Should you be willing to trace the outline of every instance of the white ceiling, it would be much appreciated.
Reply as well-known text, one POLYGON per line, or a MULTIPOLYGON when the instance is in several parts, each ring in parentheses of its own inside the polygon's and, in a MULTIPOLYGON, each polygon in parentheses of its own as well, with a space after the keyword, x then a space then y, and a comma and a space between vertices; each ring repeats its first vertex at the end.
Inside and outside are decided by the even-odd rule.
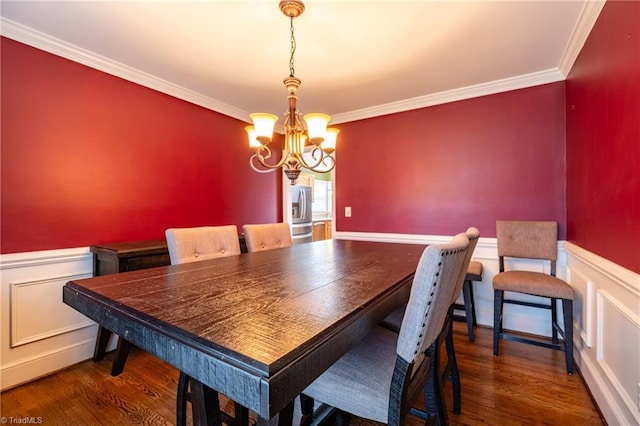
MULTIPOLYGON (((564 79, 602 8, 603 1, 576 0, 572 1, 357 1, 307 0, 305 13, 294 21, 297 49, 295 56, 295 73, 303 82, 299 92, 299 109, 303 112, 324 112, 334 115, 334 122, 343 122, 564 79)), ((286 91, 281 81, 289 74, 290 36, 289 19, 279 11, 278 0, 226 1, 1 1, 2 35, 34 46, 241 119, 248 119, 248 112, 260 111, 282 114, 286 107, 286 91)))

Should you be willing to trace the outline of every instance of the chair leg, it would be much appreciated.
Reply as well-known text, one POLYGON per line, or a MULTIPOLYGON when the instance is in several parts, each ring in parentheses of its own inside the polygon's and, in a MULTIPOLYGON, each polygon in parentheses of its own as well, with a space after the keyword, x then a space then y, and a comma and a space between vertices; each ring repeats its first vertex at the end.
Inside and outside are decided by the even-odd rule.
POLYGON ((500 290, 494 290, 494 313, 493 336, 493 350, 494 356, 498 356, 499 352, 499 342, 500 334, 502 331, 502 315, 503 305, 504 291, 500 290))
POLYGON ((448 364, 450 367, 450 375, 453 391, 453 411, 456 415, 461 413, 461 390, 459 370, 457 365, 457 361, 454 348, 452 321, 450 320, 446 337, 446 347, 448 360, 448 364))
POLYGON ((477 320, 475 307, 475 303, 474 288, 473 281, 470 281, 469 289, 470 297, 472 308, 471 312, 472 312, 473 323, 474 327, 477 326, 477 320))
POLYGON ((314 403, 314 399, 304 394, 300 394, 300 398, 301 412, 303 418, 306 417, 311 416, 313 413, 314 403))
POLYGON ((562 302, 563 308, 564 330, 564 341, 566 362, 567 374, 573 374, 573 304, 572 300, 568 299, 563 299, 562 302))
POLYGON ((465 312, 468 334, 469 341, 474 342, 474 332, 473 328, 475 324, 475 311, 473 297, 472 286, 472 282, 469 280, 465 280, 463 284, 463 296, 465 312))
MULTIPOLYGON (((556 298, 551 298, 551 324, 558 323, 557 300, 556 298)), ((558 344, 558 332, 556 328, 552 326, 552 343, 554 344, 558 344)))
POLYGON ((437 415, 439 424, 444 425, 448 424, 446 407, 443 390, 443 384, 441 376, 440 351, 442 340, 438 336, 428 349, 427 354, 431 360, 431 363, 428 380, 424 390, 425 405, 427 413, 431 416, 437 415))
POLYGON ((341 410, 338 410, 336 414, 335 422, 336 426, 348 426, 350 423, 351 419, 351 415, 348 413, 341 410))

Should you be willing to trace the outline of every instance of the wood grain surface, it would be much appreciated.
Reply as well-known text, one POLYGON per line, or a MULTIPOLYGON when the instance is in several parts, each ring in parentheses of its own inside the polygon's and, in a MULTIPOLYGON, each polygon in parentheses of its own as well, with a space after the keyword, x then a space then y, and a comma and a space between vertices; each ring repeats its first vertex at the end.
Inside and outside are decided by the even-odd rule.
MULTIPOLYGON (((464 323, 454 323, 454 337, 462 387, 462 413, 458 415, 452 413, 451 384, 445 386, 450 426, 512 425, 561 425, 600 426, 604 424, 585 387, 579 372, 571 376, 566 374, 562 353, 515 342, 504 341, 499 358, 492 355, 492 330, 481 327, 476 328, 476 343, 468 342, 464 323)), ((175 423, 175 403, 178 372, 174 367, 145 352, 133 349, 125 370, 119 377, 111 377, 110 372, 112 354, 108 354, 104 361, 97 363, 87 361, 46 377, 4 392, 0 397, 2 416, 22 419, 26 417, 41 418, 44 425, 95 425, 110 426, 133 425, 171 425, 175 423)), ((354 417, 351 426, 373 426, 378 424, 354 417)), ((407 426, 422 426, 425 422, 415 417, 407 416, 407 426)), ((222 405, 227 412, 233 413, 233 404, 223 398, 222 405)), ((300 414, 296 408, 293 425, 299 424, 300 414)), ((191 413, 189 408, 187 424, 191 424, 191 413)), ((252 424, 256 419, 255 413, 250 413, 252 424)))
POLYGON ((64 301, 119 335, 264 416, 272 416, 316 377, 366 334, 372 326, 407 298, 411 280, 424 246, 402 244, 327 240, 280 249, 73 281, 64 287, 64 301))

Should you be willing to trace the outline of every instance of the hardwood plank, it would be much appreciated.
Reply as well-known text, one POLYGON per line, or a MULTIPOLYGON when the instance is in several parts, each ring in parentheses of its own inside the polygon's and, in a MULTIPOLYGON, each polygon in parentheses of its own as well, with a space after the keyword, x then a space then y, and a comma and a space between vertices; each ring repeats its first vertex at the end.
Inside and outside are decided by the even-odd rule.
MULTIPOLYGON (((462 415, 453 414, 450 384, 445 388, 450 425, 530 425, 551 424, 574 425, 604 425, 577 371, 572 377, 566 374, 564 357, 561 352, 508 341, 501 342, 499 358, 492 355, 492 331, 481 327, 476 328, 476 343, 468 343, 465 324, 454 322, 455 344, 461 374, 462 394, 462 415)), ((144 424, 149 425, 170 425, 175 423, 175 402, 178 370, 143 351, 133 349, 124 371, 119 377, 111 377, 110 372, 112 354, 108 354, 102 362, 95 363, 89 360, 49 376, 4 392, 0 396, 2 417, 42 417, 43 424, 54 425, 87 424, 104 425, 144 424)), ((376 423, 360 419, 353 419, 352 425, 367 426, 376 423)), ((409 426, 421 426, 424 422, 410 416, 407 422, 409 426)), ((222 404, 224 410, 233 414, 233 404, 225 399, 222 404)), ((299 411, 296 406, 294 425, 299 423, 299 411)), ((251 419, 257 419, 252 412, 251 419)))

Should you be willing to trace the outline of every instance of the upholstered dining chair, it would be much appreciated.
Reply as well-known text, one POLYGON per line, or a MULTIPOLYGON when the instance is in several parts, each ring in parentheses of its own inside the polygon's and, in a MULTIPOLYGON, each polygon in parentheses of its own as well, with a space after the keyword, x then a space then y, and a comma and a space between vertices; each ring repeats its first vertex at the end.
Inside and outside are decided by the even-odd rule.
MULTIPOLYGON (((184 263, 224 256, 241 254, 238 234, 236 225, 214 226, 187 228, 178 228, 168 229, 165 233, 171 264, 184 263)), ((122 372, 132 345, 122 337, 118 337, 113 364, 112 375, 117 375, 122 372)))
POLYGON ((186 228, 171 228, 166 230, 165 233, 171 264, 178 264, 199 261, 214 258, 233 255, 238 255, 241 253, 237 228, 235 225, 226 225, 224 226, 209 226, 186 228))
MULTIPOLYGON (((443 324, 442 328, 431 350, 439 354, 440 348, 445 344, 447 356, 446 362, 440 367, 440 357, 435 357, 431 370, 431 376, 427 383, 425 393, 426 413, 420 413, 417 409, 415 411, 424 417, 437 412, 442 424, 446 424, 447 414, 445 399, 437 397, 443 394, 446 381, 450 380, 452 384, 453 396, 453 411, 457 414, 461 413, 461 386, 455 351, 452 322, 454 318, 454 312, 455 302, 461 291, 468 274, 472 256, 480 235, 479 229, 470 226, 465 233, 469 241, 468 247, 459 275, 456 280, 455 286, 443 324)), ((401 306, 384 319, 381 325, 394 331, 399 331, 406 307, 401 306)))
POLYGON ((499 265, 499 273, 493 277, 494 301, 494 324, 493 347, 494 355, 498 356, 500 338, 551 348, 565 352, 567 374, 573 374, 573 289, 568 283, 556 277, 558 223, 554 221, 514 221, 498 220, 496 224, 499 265), (521 305, 551 310, 551 340, 532 338, 505 332, 503 327, 504 303, 521 305), (511 269, 505 271, 505 258, 544 260, 549 266, 549 273, 511 269), (505 296, 505 292, 526 294, 545 298, 551 302, 547 303, 509 299, 505 296), (560 299, 562 303, 564 330, 560 327, 557 305, 560 299), (559 333, 563 341, 558 340, 559 333))
POLYGON ((482 262, 471 260, 468 267, 464 280, 462 292, 463 294, 463 303, 454 303, 454 311, 453 319, 456 321, 466 322, 468 339, 471 343, 475 340, 474 329, 477 325, 477 321, 475 309, 475 302, 473 282, 482 281, 483 271, 484 268, 482 262), (464 314, 456 314, 455 309, 464 312, 464 314))
POLYGON ((399 333, 380 326, 375 327, 366 337, 343 356, 302 392, 301 399, 302 415, 310 416, 314 401, 337 409, 341 412, 392 425, 402 425, 424 387, 429 376, 432 359, 426 354, 440 333, 452 299, 469 244, 467 236, 463 233, 456 236, 447 244, 430 246, 425 249, 418 264, 411 290, 409 300, 399 333))
MULTIPOLYGON (((236 225, 228 225, 224 226, 210 226, 186 228, 169 228, 165 232, 171 263, 173 265, 241 254, 238 232, 236 225)), ((217 412, 213 415, 229 425, 248 425, 248 409, 234 402, 235 417, 230 416, 223 412, 220 408, 217 392, 213 391, 208 394, 211 400, 206 404, 217 412)), ((179 375, 177 395, 177 408, 176 413, 178 425, 186 425, 186 410, 187 404, 191 399, 190 387, 191 377, 181 371, 179 375)))
POLYGON ((292 245, 292 238, 289 223, 283 222, 281 223, 257 224, 244 224, 243 229, 248 252, 253 252, 293 246, 292 245))

